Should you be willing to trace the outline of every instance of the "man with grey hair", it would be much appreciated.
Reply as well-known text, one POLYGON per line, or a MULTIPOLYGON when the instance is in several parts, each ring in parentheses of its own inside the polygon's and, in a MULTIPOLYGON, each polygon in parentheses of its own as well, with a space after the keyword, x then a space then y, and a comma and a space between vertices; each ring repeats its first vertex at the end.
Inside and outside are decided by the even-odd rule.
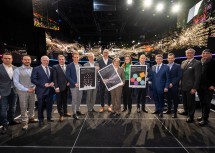
MULTIPOLYGON (((87 107, 89 112, 96 112, 93 107, 94 107, 95 101, 96 103, 97 88, 95 89, 91 89, 87 90, 87 107)), ((88 52, 88 60, 89 60, 88 62, 84 64, 84 66, 93 67, 95 67, 96 71, 96 86, 97 84, 97 76, 99 68, 99 64, 98 63, 94 61, 94 55, 91 51, 89 54, 88 52)))
POLYGON ((46 105, 47 119, 48 122, 52 122, 55 120, 52 120, 52 111, 53 99, 54 89, 53 76, 53 72, 52 68, 48 66, 49 62, 49 57, 47 56, 42 56, 41 59, 41 65, 34 68, 31 75, 31 82, 36 85, 35 93, 36 93, 38 101, 38 113, 39 127, 42 127, 44 123, 44 119, 43 110, 44 110, 43 106, 44 104, 46 105))
POLYGON ((201 74, 201 62, 195 59, 194 60, 195 50, 191 48, 185 51, 187 59, 182 62, 181 67, 183 72, 182 76, 181 85, 182 94, 184 111, 179 113, 179 114, 184 115, 188 115, 187 122, 188 123, 190 123, 194 121, 194 116, 196 105, 195 98, 195 94, 199 86, 201 74))

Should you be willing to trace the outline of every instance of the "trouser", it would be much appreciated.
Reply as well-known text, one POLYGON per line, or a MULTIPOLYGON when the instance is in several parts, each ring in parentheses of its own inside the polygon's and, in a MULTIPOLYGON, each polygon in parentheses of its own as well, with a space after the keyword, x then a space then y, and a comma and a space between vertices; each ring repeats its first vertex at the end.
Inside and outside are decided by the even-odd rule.
POLYGON ((82 98, 82 95, 83 91, 79 90, 79 88, 70 88, 72 96, 72 110, 73 114, 77 114, 75 113, 80 110, 80 106, 82 98))
POLYGON ((19 101, 20 108, 21 112, 21 118, 22 122, 26 122, 27 123, 29 119, 34 118, 34 114, 35 100, 35 93, 30 93, 22 91, 18 91, 19 101))
POLYGON ((97 89, 91 89, 87 91, 87 100, 86 104, 87 102, 87 107, 89 111, 93 109, 94 106, 96 101, 97 89))
MULTIPOLYGON (((100 82, 100 96, 101 106, 104 107, 104 101, 105 93, 106 89, 105 91, 106 88, 103 82, 100 82)), ((107 98, 108 102, 108 106, 112 105, 111 104, 111 96, 109 91, 107 91, 108 99, 107 98)))
POLYGON ((16 106, 17 99, 17 95, 14 91, 12 87, 11 90, 11 91, 9 95, 7 96, 1 96, 0 103, 0 123, 3 125, 8 125, 10 121, 14 120, 15 116, 16 106))
POLYGON ((213 92, 215 91, 211 90, 200 88, 198 91, 198 95, 199 97, 202 110, 202 117, 204 120, 208 120, 211 106, 211 101, 213 96, 213 92))
POLYGON ((53 99, 52 94, 47 94, 49 95, 44 95, 41 97, 36 96, 38 97, 38 119, 39 121, 43 121, 44 119, 44 117, 43 112, 46 107, 47 118, 48 120, 52 118, 52 113, 53 99))
POLYGON ((119 112, 117 113, 121 112, 121 102, 122 90, 122 86, 120 86, 110 91, 111 93, 111 98, 112 104, 113 112, 119 112))
POLYGON ((190 91, 182 91, 182 95, 183 103, 184 111, 187 112, 189 117, 194 118, 194 116, 196 105, 195 98, 195 94, 191 94, 190 91))
POLYGON ((143 110, 144 108, 145 110, 146 96, 146 88, 138 88, 137 91, 137 106, 139 109, 141 104, 143 110))
POLYGON ((126 80, 124 85, 123 88, 123 105, 124 109, 128 109, 127 108, 131 110, 132 106, 132 96, 131 98, 132 92, 132 88, 129 88, 129 80, 126 80))
POLYGON ((177 113, 178 105, 180 101, 179 98, 180 100, 179 95, 179 91, 178 87, 171 87, 173 88, 169 88, 167 94, 167 102, 168 110, 171 111, 172 107, 172 102, 173 100, 174 108, 174 113, 177 113))
POLYGON ((66 88, 66 89, 56 94, 57 96, 57 107, 59 115, 62 116, 65 114, 67 114, 67 96, 68 88, 66 88))

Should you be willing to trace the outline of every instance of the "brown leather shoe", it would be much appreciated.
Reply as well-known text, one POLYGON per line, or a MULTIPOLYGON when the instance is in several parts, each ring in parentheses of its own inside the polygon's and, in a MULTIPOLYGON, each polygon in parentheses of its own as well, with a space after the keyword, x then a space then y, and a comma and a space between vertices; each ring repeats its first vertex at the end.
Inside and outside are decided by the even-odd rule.
POLYGON ((101 113, 105 112, 104 111, 104 107, 101 107, 99 111, 101 113))
POLYGON ((37 123, 39 121, 37 119, 31 118, 30 118, 28 122, 29 123, 37 123))
POLYGON ((64 117, 71 117, 71 114, 70 113, 66 113, 65 115, 64 113, 64 117))
POLYGON ((108 108, 108 112, 112 112, 112 109, 110 105, 108 108))
POLYGON ((63 122, 64 118, 64 116, 60 116, 59 119, 60 122, 63 122))

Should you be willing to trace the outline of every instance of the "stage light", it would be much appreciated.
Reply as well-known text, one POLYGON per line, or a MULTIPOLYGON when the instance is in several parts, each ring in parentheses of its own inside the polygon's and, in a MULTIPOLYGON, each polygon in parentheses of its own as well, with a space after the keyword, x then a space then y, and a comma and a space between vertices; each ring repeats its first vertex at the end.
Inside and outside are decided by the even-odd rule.
POLYGON ((133 3, 133 0, 127 0, 127 4, 130 5, 133 3))
POLYGON ((180 10, 181 6, 178 4, 174 4, 172 7, 172 13, 178 13, 180 10))
POLYGON ((158 3, 156 7, 156 11, 159 12, 163 11, 164 7, 164 3, 158 3))
POLYGON ((153 0, 144 0, 143 3, 144 7, 148 8, 152 6, 153 0))

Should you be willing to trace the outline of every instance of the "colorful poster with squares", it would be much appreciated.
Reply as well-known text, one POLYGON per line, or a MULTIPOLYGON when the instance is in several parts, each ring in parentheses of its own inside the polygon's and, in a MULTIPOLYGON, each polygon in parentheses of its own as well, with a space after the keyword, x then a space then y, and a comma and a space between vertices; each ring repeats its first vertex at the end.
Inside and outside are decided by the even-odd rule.
POLYGON ((136 88, 146 88, 146 77, 147 69, 147 65, 131 65, 130 68, 130 72, 129 87, 136 88))
POLYGON ((79 90, 83 90, 96 89, 96 71, 95 67, 80 67, 79 74, 80 72, 79 77, 80 75, 79 80, 79 90))

